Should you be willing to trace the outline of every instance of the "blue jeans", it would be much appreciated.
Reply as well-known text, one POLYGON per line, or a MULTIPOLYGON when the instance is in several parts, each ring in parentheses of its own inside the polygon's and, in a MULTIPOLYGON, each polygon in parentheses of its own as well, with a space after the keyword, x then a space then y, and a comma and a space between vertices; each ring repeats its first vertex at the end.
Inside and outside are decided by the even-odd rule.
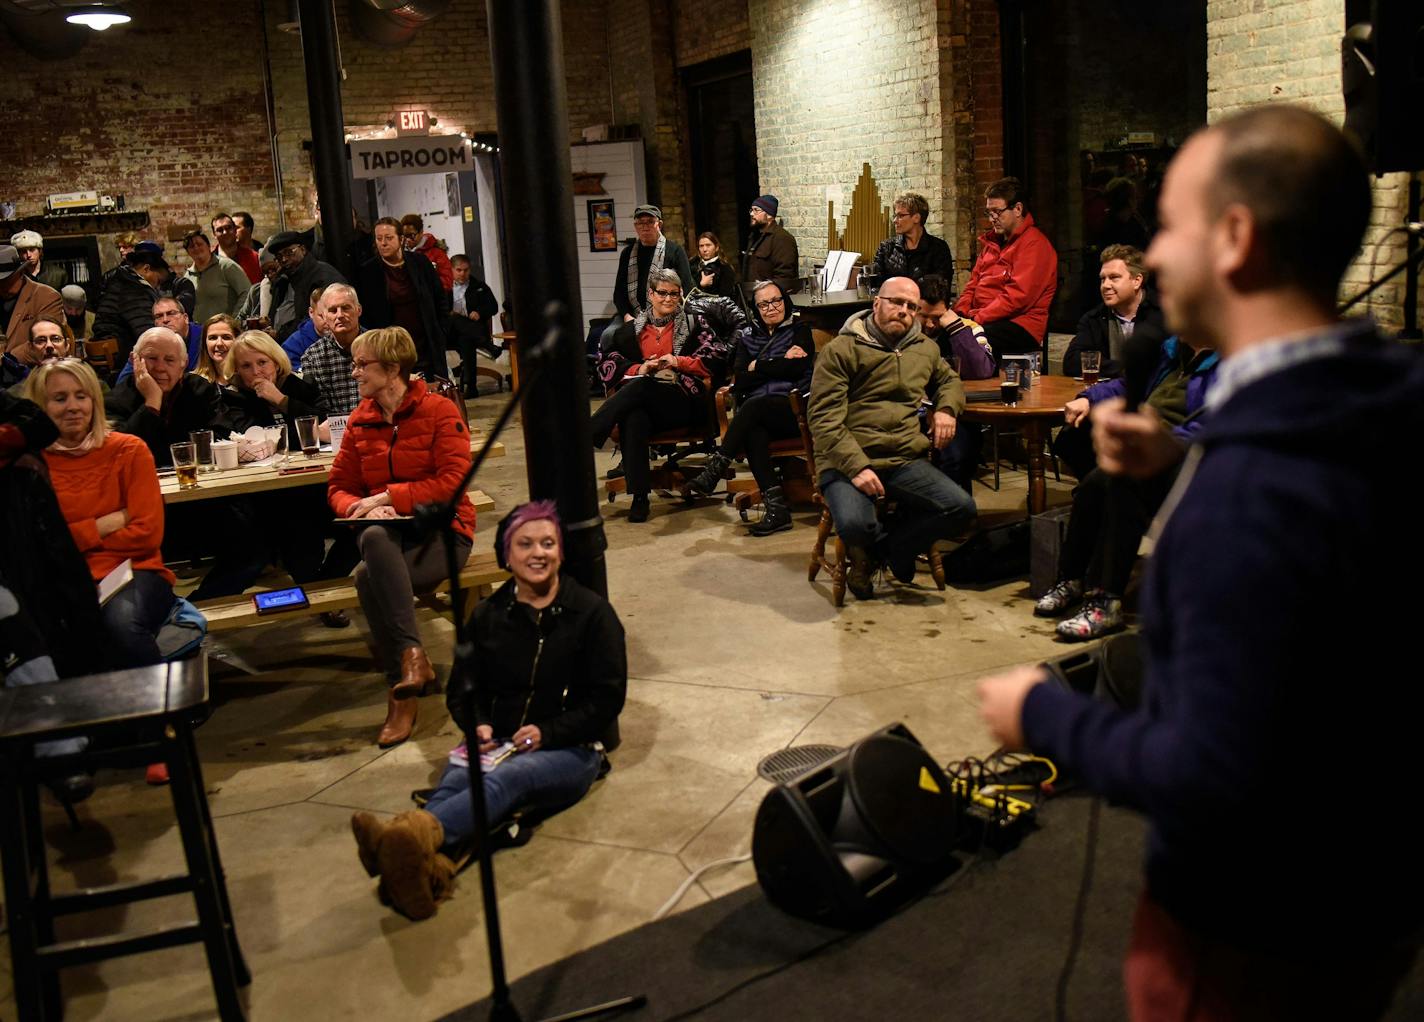
POLYGON ((156 636, 172 609, 175 599, 173 589, 159 572, 136 569, 132 582, 115 594, 101 609, 101 618, 108 635, 112 661, 115 667, 136 667, 158 663, 163 659, 156 644, 156 636))
MULTIPOLYGON (((576 803, 589 789, 598 776, 602 755, 593 748, 575 747, 513 754, 484 776, 484 790, 488 819, 491 825, 506 821, 518 810, 534 808, 559 809, 576 803)), ((474 837, 475 829, 472 800, 469 794, 470 772, 466 767, 449 764, 425 807, 443 826, 445 849, 454 851, 474 837)))
POLYGON ((936 540, 952 537, 978 514, 972 497, 922 457, 900 466, 876 471, 889 499, 896 501, 900 507, 893 519, 883 523, 876 515, 874 500, 856 488, 843 473, 831 468, 821 473, 819 485, 840 537, 846 544, 861 547, 881 558, 890 558, 901 552, 924 553, 936 540))

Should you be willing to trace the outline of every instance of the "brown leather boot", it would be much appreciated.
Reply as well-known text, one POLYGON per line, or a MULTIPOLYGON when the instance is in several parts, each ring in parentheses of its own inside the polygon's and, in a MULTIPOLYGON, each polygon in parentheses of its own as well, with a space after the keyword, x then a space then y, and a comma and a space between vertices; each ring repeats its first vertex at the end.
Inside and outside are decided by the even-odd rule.
POLYGON ((393 687, 392 692, 395 699, 404 700, 427 694, 435 680, 435 674, 432 664, 421 646, 413 646, 404 650, 401 655, 401 680, 393 687))
POLYGON ((394 908, 415 921, 435 915, 439 900, 448 895, 452 877, 450 869, 436 862, 443 839, 443 830, 438 820, 431 814, 422 810, 414 810, 397 816, 384 831, 379 848, 379 864, 384 890, 394 908))
POLYGON ((393 690, 388 695, 388 708, 387 717, 378 737, 378 745, 382 748, 389 748, 402 743, 411 737, 416 721, 419 702, 413 699, 397 700, 393 690))
POLYGON ((378 876, 380 871, 379 860, 379 849, 384 836, 389 827, 389 822, 380 818, 369 812, 356 812, 351 819, 351 826, 358 848, 358 857, 369 876, 378 876))

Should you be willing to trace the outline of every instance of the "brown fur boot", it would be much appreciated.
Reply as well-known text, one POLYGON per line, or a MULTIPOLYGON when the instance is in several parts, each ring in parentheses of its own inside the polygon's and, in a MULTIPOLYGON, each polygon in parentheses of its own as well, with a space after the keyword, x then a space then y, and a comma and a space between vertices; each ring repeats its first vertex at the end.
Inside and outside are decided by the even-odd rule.
POLYGON ((378 860, 383 886, 394 908, 413 920, 425 919, 435 914, 439 900, 447 894, 453 870, 447 872, 437 866, 438 853, 443 841, 443 832, 439 821, 431 814, 422 810, 414 810, 397 816, 385 830, 379 843, 378 860))
POLYGON ((382 840, 390 825, 387 821, 380 818, 369 812, 356 812, 351 819, 351 826, 358 848, 358 857, 369 876, 378 876, 380 872, 379 851, 382 840))

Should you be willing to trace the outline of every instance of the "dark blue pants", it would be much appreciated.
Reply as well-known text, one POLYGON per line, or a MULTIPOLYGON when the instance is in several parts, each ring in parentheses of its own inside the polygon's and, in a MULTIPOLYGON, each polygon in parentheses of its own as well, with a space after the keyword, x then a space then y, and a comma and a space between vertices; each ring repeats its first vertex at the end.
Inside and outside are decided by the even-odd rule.
POLYGON ((156 635, 173 608, 175 592, 163 576, 154 571, 136 570, 132 582, 115 594, 101 609, 101 618, 107 633, 111 661, 116 668, 138 667, 160 662, 162 658, 156 644, 156 635))

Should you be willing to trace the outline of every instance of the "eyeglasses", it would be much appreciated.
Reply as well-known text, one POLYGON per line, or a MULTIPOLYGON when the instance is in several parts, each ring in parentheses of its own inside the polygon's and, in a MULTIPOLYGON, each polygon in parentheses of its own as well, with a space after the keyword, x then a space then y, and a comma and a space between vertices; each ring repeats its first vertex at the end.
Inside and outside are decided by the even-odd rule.
POLYGON ((651 293, 660 297, 667 299, 678 298, 682 293, 680 289, 656 289, 651 289, 651 293))
POLYGON ((778 296, 777 298, 756 302, 756 307, 761 310, 768 310, 783 305, 784 299, 778 296))
POLYGON ((908 299, 879 295, 878 300, 886 302, 904 309, 913 315, 919 312, 920 305, 916 302, 908 299))
POLYGON ((64 338, 62 334, 43 336, 37 336, 32 332, 29 341, 31 345, 37 348, 42 347, 48 344, 64 344, 64 338))
POLYGON ((897 221, 911 217, 913 215, 911 212, 901 211, 897 211, 892 214, 892 219, 897 221))
POLYGON ((355 370, 364 372, 368 366, 381 364, 378 360, 354 359, 352 365, 355 370))
POLYGON ((991 208, 986 207, 984 212, 987 218, 992 221, 997 221, 1009 208, 1007 207, 991 208))

